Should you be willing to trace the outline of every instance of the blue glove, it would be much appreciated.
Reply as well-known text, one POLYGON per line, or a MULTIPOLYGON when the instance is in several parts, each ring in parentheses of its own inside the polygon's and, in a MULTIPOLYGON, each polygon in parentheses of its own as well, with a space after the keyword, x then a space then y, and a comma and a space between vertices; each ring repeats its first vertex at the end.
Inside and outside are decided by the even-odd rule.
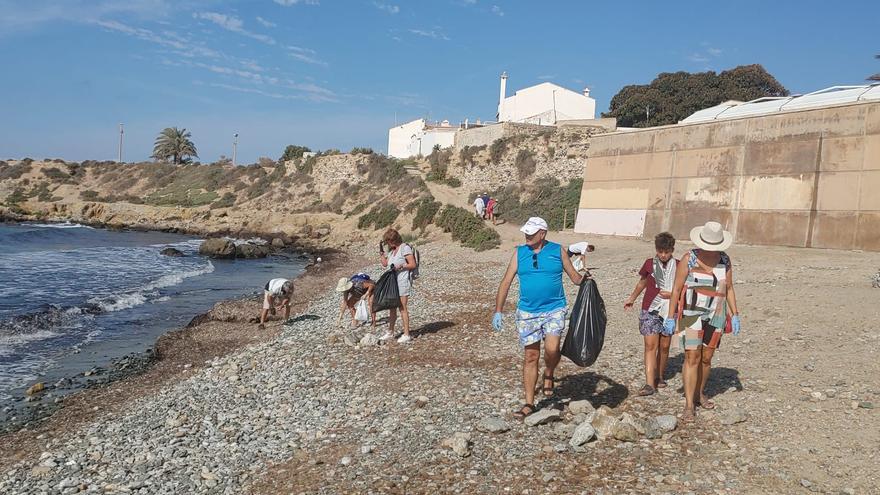
POLYGON ((502 319, 502 313, 498 312, 495 312, 492 321, 492 325, 495 331, 501 331, 503 322, 502 319))
POLYGON ((734 336, 738 336, 740 332, 741 328, 740 327, 740 320, 738 315, 732 315, 731 320, 732 332, 734 336))
POLYGON ((674 318, 665 318, 663 325, 663 329, 662 331, 663 335, 670 336, 674 334, 676 325, 676 322, 674 318))

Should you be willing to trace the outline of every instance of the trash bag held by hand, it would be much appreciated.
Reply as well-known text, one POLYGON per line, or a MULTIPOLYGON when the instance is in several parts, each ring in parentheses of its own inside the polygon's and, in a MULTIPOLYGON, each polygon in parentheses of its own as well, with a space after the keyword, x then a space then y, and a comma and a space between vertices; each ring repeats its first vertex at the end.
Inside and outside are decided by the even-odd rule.
POLYGON ((361 322, 365 322, 370 320, 370 315, 368 305, 366 299, 367 298, 363 298, 357 303, 356 308, 355 319, 361 322))
POLYGON ((400 307, 400 298, 397 277, 397 272, 394 270, 388 270, 378 280, 374 289, 373 311, 377 313, 381 311, 392 309, 400 307))
POLYGON ((561 351, 562 355, 568 358, 577 365, 583 367, 590 366, 596 361, 603 346, 607 319, 604 302, 593 279, 587 277, 580 286, 576 300, 570 317, 569 326, 561 351))

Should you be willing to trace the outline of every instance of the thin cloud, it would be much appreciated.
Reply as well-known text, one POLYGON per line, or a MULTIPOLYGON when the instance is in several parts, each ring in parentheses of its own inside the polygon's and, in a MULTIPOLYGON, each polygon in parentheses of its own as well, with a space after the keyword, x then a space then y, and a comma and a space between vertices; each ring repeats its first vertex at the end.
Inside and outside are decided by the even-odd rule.
POLYGON ((718 57, 722 54, 722 50, 717 48, 713 48, 711 47, 706 49, 707 53, 708 53, 714 57, 718 57))
POLYGON ((188 57, 200 57, 217 58, 222 55, 215 50, 198 45, 184 37, 164 29, 161 35, 149 29, 131 26, 117 21, 109 21, 97 20, 92 23, 105 29, 121 33, 174 50, 179 54, 188 57))
POLYGON ((262 42, 271 45, 275 45, 276 41, 271 37, 267 35, 252 32, 244 29, 242 20, 234 16, 213 12, 201 12, 192 14, 194 18, 209 21, 224 29, 262 42))
POLYGON ((320 1, 316 0, 274 0, 275 3, 283 6, 288 7, 300 4, 307 5, 318 5, 320 1))
POLYGON ((325 66, 329 65, 325 61, 318 59, 314 50, 291 45, 288 45, 287 48, 289 56, 300 61, 316 65, 325 66))
POLYGON ((692 53, 686 57, 689 61, 697 63, 701 63, 708 62, 710 58, 705 55, 698 53, 692 53))
POLYGON ((380 2, 373 2, 374 7, 380 10, 386 11, 390 14, 397 14, 400 10, 399 6, 391 4, 388 4, 380 2))
POLYGON ((497 5, 493 5, 491 8, 491 12, 496 15, 499 16, 504 16, 504 13, 502 9, 497 5))
POLYGON ((260 16, 256 16, 256 21, 262 25, 267 28, 272 28, 277 27, 277 24, 273 22, 269 21, 265 19, 260 16))
POLYGON ((410 29, 408 31, 413 34, 424 37, 441 40, 448 41, 451 39, 441 32, 434 30, 410 29))

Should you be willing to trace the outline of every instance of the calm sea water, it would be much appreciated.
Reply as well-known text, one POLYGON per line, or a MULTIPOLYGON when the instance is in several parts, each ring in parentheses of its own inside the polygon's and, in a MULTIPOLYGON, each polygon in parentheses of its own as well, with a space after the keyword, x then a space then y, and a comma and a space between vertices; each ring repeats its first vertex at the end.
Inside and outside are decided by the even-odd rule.
POLYGON ((20 393, 21 389, 37 381, 51 382, 107 363, 110 359, 149 348, 162 333, 185 325, 196 315, 209 309, 218 301, 260 291, 268 279, 278 276, 295 277, 304 270, 304 258, 272 257, 260 260, 210 260, 196 254, 201 240, 187 236, 154 232, 123 232, 95 229, 75 224, 0 224, 0 405, 20 393), (175 247, 187 256, 174 258, 160 255, 158 251, 167 246, 175 247))

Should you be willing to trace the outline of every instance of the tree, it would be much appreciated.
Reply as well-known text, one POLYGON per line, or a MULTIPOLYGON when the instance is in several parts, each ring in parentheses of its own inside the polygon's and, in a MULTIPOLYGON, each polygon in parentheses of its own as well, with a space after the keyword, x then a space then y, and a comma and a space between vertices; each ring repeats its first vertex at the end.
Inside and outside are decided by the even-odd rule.
POLYGON ((279 161, 280 163, 284 163, 287 161, 302 157, 305 152, 309 152, 311 151, 308 147, 295 145, 288 145, 285 149, 279 161))
POLYGON ((154 145, 154 149, 152 157, 160 161, 167 161, 171 159, 172 163, 176 164, 189 163, 193 157, 198 157, 196 147, 190 138, 192 134, 184 128, 169 127, 164 129, 157 137, 154 145))
POLYGON ((629 85, 622 88, 611 100, 609 111, 601 115, 605 117, 616 117, 620 127, 646 127, 673 124, 699 110, 713 106, 728 100, 750 101, 757 98, 771 96, 787 96, 790 92, 760 65, 755 64, 737 67, 717 74, 713 71, 690 73, 682 71, 671 73, 660 73, 649 85, 629 85))
MULTIPOLYGON (((868 77, 867 80, 872 81, 880 81, 880 73, 876 73, 868 77)), ((875 58, 880 59, 880 54, 876 55, 875 54, 875 58)))

